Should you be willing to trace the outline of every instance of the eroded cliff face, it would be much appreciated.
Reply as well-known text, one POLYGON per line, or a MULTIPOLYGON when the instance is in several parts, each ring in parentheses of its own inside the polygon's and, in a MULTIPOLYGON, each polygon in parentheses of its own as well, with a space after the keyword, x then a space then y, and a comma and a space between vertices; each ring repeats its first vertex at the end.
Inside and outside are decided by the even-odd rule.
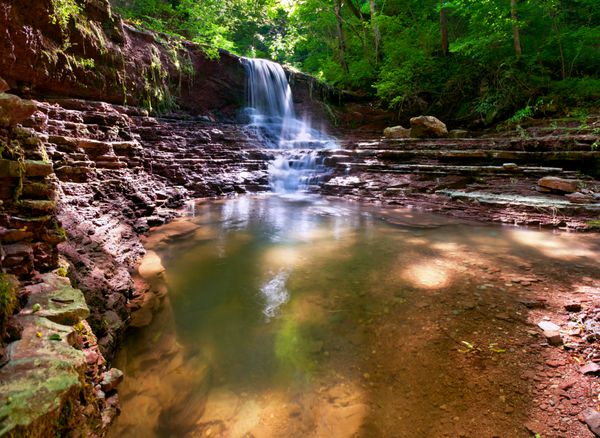
POLYGON ((4 54, 0 60, 0 73, 16 92, 26 95, 72 97, 102 101, 115 104, 125 104, 163 111, 181 109, 224 117, 232 117, 243 102, 244 70, 238 58, 223 52, 218 60, 207 59, 200 46, 132 28, 112 13, 107 0, 95 0, 78 2, 81 11, 66 16, 54 8, 51 0, 10 1, 0 1, 0 51, 4 54))
POLYGON ((134 108, 77 100, 63 100, 59 102, 37 102, 38 112, 32 125, 45 144, 59 183, 58 217, 70 238, 59 247, 72 265, 73 276, 84 292, 92 311, 89 321, 98 337, 103 351, 111 357, 126 326, 131 309, 140 293, 136 288, 131 275, 144 252, 138 236, 152 227, 163 223, 174 217, 187 199, 267 189, 266 156, 256 146, 260 142, 240 127, 175 116, 159 119, 147 116, 134 108))

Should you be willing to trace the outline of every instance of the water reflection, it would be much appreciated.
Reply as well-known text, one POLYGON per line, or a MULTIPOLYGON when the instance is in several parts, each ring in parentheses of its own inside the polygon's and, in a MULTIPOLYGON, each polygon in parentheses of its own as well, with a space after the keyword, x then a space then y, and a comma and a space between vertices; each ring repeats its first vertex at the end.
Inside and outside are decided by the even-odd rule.
POLYGON ((490 316, 501 312, 516 320, 525 317, 516 302, 531 293, 512 278, 552 278, 555 283, 568 281, 569 269, 587 274, 568 285, 582 290, 595 286, 599 238, 546 233, 466 224, 408 211, 376 210, 341 201, 297 196, 242 197, 224 201, 197 203, 194 217, 162 227, 147 239, 146 246, 157 253, 166 271, 162 276, 170 288, 146 326, 130 333, 116 363, 127 373, 121 392, 124 411, 112 436, 131 437, 211 436, 216 437, 296 437, 461 436, 461 423, 453 420, 456 416, 477 418, 478 436, 513 430, 507 424, 524 424, 529 404, 528 387, 512 393, 515 381, 525 385, 519 374, 527 358, 515 356, 528 351, 526 325, 508 325, 490 316), (489 343, 506 350, 508 341, 520 346, 507 362, 485 357, 470 364, 456 349, 454 339, 475 344, 480 335, 489 343), (514 403, 513 415, 480 417, 481 410, 505 412, 496 394, 499 386, 514 403), (441 405, 448 407, 431 416, 430 411, 441 405), (560 259, 560 267, 549 264, 560 259))

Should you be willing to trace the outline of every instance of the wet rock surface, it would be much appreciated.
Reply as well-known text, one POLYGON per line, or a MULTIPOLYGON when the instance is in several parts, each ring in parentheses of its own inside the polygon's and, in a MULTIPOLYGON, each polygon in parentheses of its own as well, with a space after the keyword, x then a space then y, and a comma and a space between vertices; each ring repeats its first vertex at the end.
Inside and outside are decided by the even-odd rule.
POLYGON ((183 115, 159 118, 149 117, 134 108, 80 100, 62 100, 37 103, 38 111, 28 123, 41 139, 51 161, 58 180, 58 216, 70 239, 59 247, 71 264, 74 278, 84 292, 92 310, 90 321, 104 353, 112 355, 129 319, 128 301, 135 293, 131 274, 145 253, 138 236, 152 227, 171 220, 190 198, 207 197, 266 190, 268 186, 266 172, 268 155, 259 149, 260 141, 241 125, 217 124, 183 115))
POLYGON ((549 226, 581 230, 590 228, 600 211, 598 169, 600 153, 592 146, 598 137, 592 133, 595 119, 591 119, 587 131, 583 129, 575 136, 567 125, 551 135, 541 128, 531 128, 531 134, 526 139, 500 135, 457 139, 379 139, 345 140, 340 143, 342 149, 323 152, 325 163, 335 169, 329 180, 322 185, 321 193, 369 201, 384 205, 398 205, 447 214, 457 217, 516 224, 549 226), (562 184, 561 191, 539 190, 554 182, 562 184), (581 193, 565 194, 580 188, 581 193))
POLYGON ((28 300, 25 309, 13 319, 22 329, 18 339, 8 345, 8 362, 0 368, 0 436, 57 436, 69 434, 76 430, 87 436, 104 434, 117 412, 101 400, 95 399, 92 386, 101 380, 107 367, 97 348, 96 339, 85 319, 90 314, 81 291, 71 287, 69 280, 49 272, 25 287, 20 293, 28 300))

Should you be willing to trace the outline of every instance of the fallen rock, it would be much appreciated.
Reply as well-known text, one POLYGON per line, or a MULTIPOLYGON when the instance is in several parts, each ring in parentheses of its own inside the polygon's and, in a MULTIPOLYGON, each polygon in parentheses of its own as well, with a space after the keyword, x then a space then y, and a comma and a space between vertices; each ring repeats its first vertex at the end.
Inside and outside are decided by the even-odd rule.
POLYGON ((544 177, 538 180, 538 186, 547 189, 552 190, 563 193, 573 193, 577 191, 579 182, 578 180, 572 180, 551 176, 547 176, 549 177, 544 177))
POLYGON ((589 362, 580 368, 580 372, 583 374, 594 374, 599 372, 600 370, 600 365, 594 362, 589 362))
POLYGON ((589 428, 596 436, 600 436, 600 413, 592 408, 587 408, 582 414, 583 419, 589 428))
POLYGON ((593 196, 584 194, 580 192, 574 192, 576 193, 572 193, 565 195, 565 196, 570 202, 580 204, 584 204, 593 203, 595 202, 595 198, 593 196))
POLYGON ((523 299, 519 300, 519 302, 526 307, 530 309, 542 309, 546 307, 546 303, 545 300, 541 299, 523 299))
POLYGON ((101 383, 102 391, 107 393, 115 389, 123 380, 124 375, 122 371, 116 368, 112 368, 104 374, 104 377, 101 383))
POLYGON ((516 170, 520 167, 515 163, 503 163, 502 167, 506 170, 516 170))
POLYGON ((544 335, 548 343, 553 346, 559 346, 563 344, 563 340, 558 331, 544 331, 544 335))
POLYGON ((539 328, 540 328, 544 331, 559 331, 561 327, 549 321, 542 321, 537 324, 539 328))
POLYGON ((411 128, 410 131, 410 136, 413 138, 425 138, 448 137, 448 131, 446 125, 438 119, 432 116, 418 116, 410 119, 411 128))
POLYGON ((389 138, 410 138, 411 129, 405 128, 401 126, 393 126, 395 127, 391 127, 385 128, 383 133, 384 137, 389 138))
POLYGON ((564 391, 566 391, 572 388, 577 382, 577 380, 575 379, 570 379, 563 382, 559 385, 559 388, 564 391))
POLYGON ((26 119, 32 115, 37 110, 36 106, 32 101, 21 99, 20 97, 10 94, 0 93, 0 125, 5 126, 13 126, 26 119))

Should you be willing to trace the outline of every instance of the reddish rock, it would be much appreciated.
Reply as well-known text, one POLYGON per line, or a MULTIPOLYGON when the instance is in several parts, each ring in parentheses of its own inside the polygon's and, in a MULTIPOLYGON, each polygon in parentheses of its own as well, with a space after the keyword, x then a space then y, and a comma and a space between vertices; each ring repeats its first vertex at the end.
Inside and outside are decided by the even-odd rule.
POLYGON ((592 203, 596 202, 593 196, 584 194, 579 192, 574 192, 576 193, 570 193, 566 195, 565 196, 570 202, 580 204, 586 204, 592 203))
POLYGON ((559 388, 564 391, 568 390, 574 386, 576 384, 577 380, 573 379, 569 379, 559 384, 559 388))
POLYGON ((600 372, 600 365, 594 362, 589 362, 580 368, 580 372, 583 374, 595 374, 599 372, 600 372))
POLYGON ((600 436, 600 413, 592 408, 588 408, 581 414, 584 422, 586 423, 589 428, 596 436, 600 436))
POLYGON ((538 180, 538 185, 543 188, 553 190, 558 192, 567 193, 572 193, 577 191, 579 182, 578 180, 573 180, 550 176, 544 177, 538 180))
POLYGON ((36 110, 36 106, 32 101, 21 99, 20 97, 10 94, 0 93, 0 126, 13 126, 30 117, 36 110))
POLYGON ((103 379, 101 383, 102 391, 107 393, 117 388, 118 385, 122 382, 124 377, 123 372, 116 368, 112 368, 106 372, 103 379))

